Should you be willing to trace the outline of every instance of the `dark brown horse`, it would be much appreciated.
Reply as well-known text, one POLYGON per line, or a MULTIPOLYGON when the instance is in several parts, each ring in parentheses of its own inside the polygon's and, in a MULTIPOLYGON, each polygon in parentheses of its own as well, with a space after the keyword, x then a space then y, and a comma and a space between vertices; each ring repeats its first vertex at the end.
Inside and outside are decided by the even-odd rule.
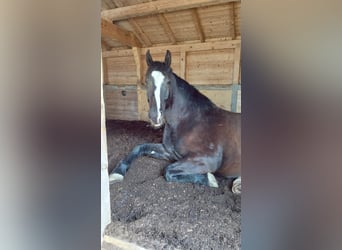
POLYGON ((163 140, 161 144, 148 143, 137 145, 128 156, 118 163, 110 176, 111 181, 121 180, 134 160, 141 156, 148 156, 173 162, 165 168, 165 177, 167 181, 197 183, 214 187, 218 186, 214 173, 226 177, 238 178, 233 182, 233 193, 240 193, 241 177, 241 114, 229 112, 218 107, 195 88, 172 72, 171 66, 171 53, 167 51, 164 62, 154 62, 148 50, 146 57, 148 68, 146 73, 147 95, 149 106, 149 117, 152 124, 156 129, 164 125, 163 140))

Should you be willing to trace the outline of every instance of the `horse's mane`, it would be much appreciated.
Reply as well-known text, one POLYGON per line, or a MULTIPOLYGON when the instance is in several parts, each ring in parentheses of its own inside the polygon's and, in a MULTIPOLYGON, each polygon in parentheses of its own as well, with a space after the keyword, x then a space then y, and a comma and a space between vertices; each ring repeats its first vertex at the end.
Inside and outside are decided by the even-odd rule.
POLYGON ((188 83, 188 82, 181 78, 179 76, 172 72, 175 78, 177 86, 177 88, 179 92, 187 102, 191 105, 195 105, 199 108, 204 109, 210 109, 216 107, 216 106, 211 100, 201 93, 200 93, 198 89, 188 83))

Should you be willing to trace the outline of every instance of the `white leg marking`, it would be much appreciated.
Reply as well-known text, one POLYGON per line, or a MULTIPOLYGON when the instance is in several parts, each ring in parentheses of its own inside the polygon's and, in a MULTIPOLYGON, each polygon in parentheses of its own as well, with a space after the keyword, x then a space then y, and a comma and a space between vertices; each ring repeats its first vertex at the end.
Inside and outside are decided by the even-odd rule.
POLYGON ((213 187, 218 188, 218 184, 216 179, 214 175, 213 174, 208 172, 207 175, 210 188, 211 187, 213 187))
POLYGON ((161 87, 165 77, 164 76, 161 72, 157 71, 152 71, 152 74, 151 74, 154 80, 155 87, 155 91, 154 92, 157 108, 158 116, 157 118, 157 122, 161 122, 161 118, 160 105, 161 102, 160 97, 160 93, 161 87))
POLYGON ((233 181, 232 192, 235 194, 241 194, 241 177, 239 177, 233 181))
POLYGON ((120 174, 116 173, 111 174, 109 176, 109 180, 110 184, 117 182, 118 182, 122 181, 124 177, 120 174))

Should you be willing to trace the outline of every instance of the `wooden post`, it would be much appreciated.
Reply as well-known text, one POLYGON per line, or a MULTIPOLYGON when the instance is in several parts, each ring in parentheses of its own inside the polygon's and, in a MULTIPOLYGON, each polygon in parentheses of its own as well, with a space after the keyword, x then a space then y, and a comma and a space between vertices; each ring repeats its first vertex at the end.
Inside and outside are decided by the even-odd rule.
POLYGON ((234 54, 234 58, 233 75, 233 83, 239 84, 240 68, 241 51, 241 45, 239 44, 235 49, 234 54))
POLYGON ((136 66, 136 71, 139 85, 140 84, 142 83, 142 75, 141 58, 141 49, 137 47, 133 47, 132 50, 134 58, 134 59, 136 66))
POLYGON ((105 110, 103 94, 103 81, 102 52, 101 55, 101 245, 103 240, 103 235, 105 227, 111 222, 111 212, 110 201, 109 184, 108 167, 107 144, 106 134, 105 117, 105 110))
POLYGON ((146 117, 143 117, 144 109, 145 111, 146 94, 144 90, 142 88, 142 83, 143 79, 142 74, 143 74, 142 69, 141 52, 141 48, 135 47, 132 48, 132 49, 135 62, 136 66, 136 71, 138 80, 137 83, 137 95, 138 115, 138 119, 141 120, 146 120, 146 117))
POLYGON ((186 80, 186 52, 183 48, 180 53, 180 77, 186 80))

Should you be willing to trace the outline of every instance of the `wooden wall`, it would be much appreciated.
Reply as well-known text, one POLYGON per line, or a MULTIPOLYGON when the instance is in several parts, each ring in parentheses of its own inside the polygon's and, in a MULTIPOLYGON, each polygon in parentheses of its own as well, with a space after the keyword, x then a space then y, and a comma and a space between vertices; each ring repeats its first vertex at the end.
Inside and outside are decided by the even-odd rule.
POLYGON ((109 51, 103 53, 104 69, 104 90, 106 109, 106 115, 107 119, 137 120, 147 120, 148 108, 146 97, 145 75, 146 69, 145 54, 149 48, 153 59, 163 61, 167 49, 171 51, 172 57, 172 62, 171 66, 176 74, 183 78, 193 85, 220 107, 231 111, 232 103, 232 88, 233 84, 240 84, 240 57, 241 47, 240 40, 231 40, 229 41, 222 41, 193 44, 174 45, 146 48, 136 48, 124 50, 109 51))

